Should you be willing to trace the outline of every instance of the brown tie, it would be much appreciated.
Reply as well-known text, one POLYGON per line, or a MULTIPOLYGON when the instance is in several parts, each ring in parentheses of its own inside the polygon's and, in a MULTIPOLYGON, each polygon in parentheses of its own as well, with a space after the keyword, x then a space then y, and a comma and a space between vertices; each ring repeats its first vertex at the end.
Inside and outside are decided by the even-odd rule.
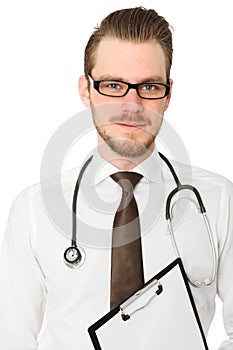
POLYGON ((122 199, 115 215, 113 224, 112 243, 111 274, 111 288, 110 307, 111 309, 121 303, 137 290, 143 286, 144 282, 143 269, 140 227, 137 204, 133 192, 135 187, 142 177, 142 175, 134 172, 119 172, 111 175, 112 179, 120 185, 122 189, 122 199))

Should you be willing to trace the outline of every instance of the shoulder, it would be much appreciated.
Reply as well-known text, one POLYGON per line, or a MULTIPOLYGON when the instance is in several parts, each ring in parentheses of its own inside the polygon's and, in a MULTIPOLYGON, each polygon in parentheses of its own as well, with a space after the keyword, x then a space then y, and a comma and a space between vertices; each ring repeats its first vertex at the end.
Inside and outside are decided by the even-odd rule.
MULTIPOLYGON (((229 179, 223 175, 214 172, 200 167, 192 164, 186 164, 178 161, 170 160, 171 163, 174 168, 177 175, 179 179, 182 184, 187 184, 191 185, 195 187, 203 193, 207 194, 213 198, 217 198, 220 199, 223 195, 225 199, 233 196, 233 184, 230 179, 229 179)), ((166 181, 174 181, 173 178, 165 163, 163 166, 163 170, 164 176, 166 181)))
POLYGON ((195 165, 190 164, 186 164, 179 162, 173 162, 179 173, 181 178, 181 181, 185 181, 189 180, 193 184, 197 183, 202 184, 206 186, 221 187, 227 187, 232 190, 232 182, 228 178, 221 174, 216 173, 212 171, 205 169, 195 165))
POLYGON ((11 211, 21 211, 26 209, 31 210, 35 206, 42 203, 45 198, 50 197, 58 198, 58 195, 66 199, 73 191, 80 169, 79 165, 77 167, 64 171, 59 174, 49 177, 51 178, 42 179, 37 183, 31 185, 23 189, 16 195, 11 207, 11 211))

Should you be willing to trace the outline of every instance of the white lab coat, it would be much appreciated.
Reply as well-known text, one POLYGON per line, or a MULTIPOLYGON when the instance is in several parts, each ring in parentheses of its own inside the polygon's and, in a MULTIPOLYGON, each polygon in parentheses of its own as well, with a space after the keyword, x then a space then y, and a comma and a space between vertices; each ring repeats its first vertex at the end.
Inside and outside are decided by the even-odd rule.
MULTIPOLYGON (((109 311, 110 293, 111 230, 114 213, 120 202, 120 191, 117 184, 108 175, 119 170, 108 164, 100 167, 104 160, 96 153, 83 178, 82 189, 78 201, 78 240, 85 249, 86 257, 84 265, 78 269, 69 269, 63 262, 64 251, 70 245, 71 227, 71 217, 67 216, 60 227, 53 222, 55 218, 48 209, 49 205, 42 202, 45 191, 49 198, 53 198, 54 213, 59 212, 59 200, 56 195, 59 183, 54 179, 41 189, 39 184, 29 187, 18 195, 11 208, 2 249, 0 267, 0 348, 6 350, 74 350, 78 349, 87 350, 93 349, 87 330, 92 323, 109 311), (46 314, 47 326, 38 343, 37 337, 41 327, 44 314, 46 314), (88 225, 82 227, 83 222, 88 225), (111 208, 107 213, 106 208, 111 208)), ((207 334, 215 309, 215 297, 217 292, 224 303, 224 322, 228 338, 218 349, 225 350, 233 350, 233 275, 232 271, 233 261, 233 186, 227 179, 199 168, 191 168, 179 163, 178 172, 182 182, 192 184, 198 189, 202 196, 211 225, 218 258, 218 278, 212 285, 198 289, 191 288, 205 334, 207 334)), ((135 197, 138 204, 141 222, 144 271, 146 281, 176 258, 167 228, 164 212, 164 203, 167 195, 175 185, 170 173, 155 151, 155 159, 149 158, 133 171, 143 172, 144 177, 135 189, 135 197)), ((206 231, 193 203, 188 207, 185 198, 189 193, 185 193, 174 201, 177 205, 173 209, 175 233, 179 243, 186 272, 194 278, 199 277, 204 278, 211 273, 212 268, 206 231)), ((63 174, 61 184, 67 207, 71 207, 74 186, 78 172, 77 168, 63 174)))

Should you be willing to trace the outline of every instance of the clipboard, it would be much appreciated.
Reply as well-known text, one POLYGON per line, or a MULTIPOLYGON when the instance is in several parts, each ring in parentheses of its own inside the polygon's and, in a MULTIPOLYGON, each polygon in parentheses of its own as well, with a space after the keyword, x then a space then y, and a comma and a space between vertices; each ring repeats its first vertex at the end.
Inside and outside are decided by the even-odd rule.
POLYGON ((150 280, 138 291, 132 295, 120 305, 113 309, 88 328, 88 332, 95 350, 140 350, 208 350, 207 344, 191 291, 188 281, 181 259, 177 258, 165 268, 150 280))

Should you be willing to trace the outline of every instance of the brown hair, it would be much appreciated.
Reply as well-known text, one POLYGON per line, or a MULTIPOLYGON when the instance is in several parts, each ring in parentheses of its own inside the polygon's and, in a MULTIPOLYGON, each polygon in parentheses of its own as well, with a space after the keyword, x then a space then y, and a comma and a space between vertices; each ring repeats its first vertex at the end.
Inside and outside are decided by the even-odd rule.
POLYGON ((141 42, 153 39, 159 43, 164 51, 166 62, 166 67, 167 79, 169 79, 172 62, 172 55, 173 51, 172 46, 172 35, 169 24, 164 17, 158 15, 158 13, 152 9, 146 9, 143 7, 135 7, 126 9, 118 10, 110 14, 102 20, 100 26, 96 27, 95 30, 90 37, 85 49, 84 70, 86 76, 91 73, 94 66, 95 53, 99 43, 105 36, 109 37, 136 42, 141 42))

